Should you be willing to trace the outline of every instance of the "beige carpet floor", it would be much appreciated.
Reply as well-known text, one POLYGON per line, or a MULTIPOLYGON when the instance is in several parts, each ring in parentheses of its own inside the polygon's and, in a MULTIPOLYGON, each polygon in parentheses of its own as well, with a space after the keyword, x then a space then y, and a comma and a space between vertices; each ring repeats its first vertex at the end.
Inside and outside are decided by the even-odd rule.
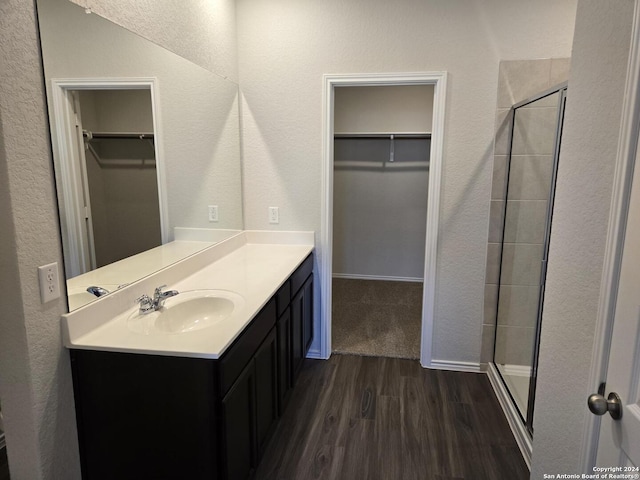
POLYGON ((343 279, 335 278, 332 284, 332 344, 334 352, 374 356, 417 359, 420 354, 422 295, 423 283, 407 282, 343 279))

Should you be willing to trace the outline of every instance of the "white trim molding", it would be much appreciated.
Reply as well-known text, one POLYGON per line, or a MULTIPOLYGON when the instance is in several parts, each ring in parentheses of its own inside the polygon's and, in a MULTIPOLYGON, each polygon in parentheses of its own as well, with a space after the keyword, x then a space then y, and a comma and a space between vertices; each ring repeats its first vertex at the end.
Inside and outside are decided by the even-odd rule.
POLYGON ((316 348, 309 350, 306 356, 306 358, 316 359, 320 359, 321 360, 326 358, 322 356, 320 349, 316 348))
POLYGON ((440 360, 432 359, 428 368, 432 369, 454 371, 462 372, 483 373, 482 369, 481 364, 476 362, 454 361, 440 360))
POLYGON ((507 419, 508 423, 529 470, 531 469, 532 447, 532 440, 518 411, 498 374, 495 364, 490 363, 487 372, 488 377, 499 403, 503 410, 507 419))
MULTIPOLYGON (((156 78, 136 78, 55 78, 51 80, 51 97, 53 116, 52 140, 54 156, 54 163, 58 184, 58 198, 61 214, 61 225, 65 239, 65 258, 69 258, 69 264, 65 263, 67 276, 74 276, 86 272, 90 263, 87 257, 88 248, 82 227, 85 214, 84 205, 80 198, 80 194, 74 186, 80 181, 80 173, 73 162, 62 160, 76 158, 74 142, 76 141, 75 124, 72 120, 69 92, 80 90, 117 90, 146 89, 150 91, 153 122, 156 138, 163 139, 158 102, 158 83, 156 78)), ((168 202, 166 192, 166 175, 161 141, 154 141, 159 201, 159 209, 162 244, 169 240, 168 202)))
POLYGON ((362 280, 385 281, 413 282, 417 282, 422 283, 424 278, 418 277, 405 277, 389 276, 371 275, 349 274, 333 273, 332 277, 335 278, 345 279, 362 280))
POLYGON ((334 127, 334 92, 336 87, 363 86, 434 85, 433 124, 431 143, 426 232, 422 320, 421 364, 425 367, 439 368, 432 360, 432 338, 435 309, 436 264, 440 203, 440 191, 443 156, 447 72, 428 72, 422 73, 377 74, 328 74, 323 76, 323 141, 321 201, 321 226, 318 259, 321 295, 320 302, 320 358, 328 358, 331 354, 331 303, 333 212, 333 149, 334 127))
MULTIPOLYGON (((619 279, 631 188, 640 132, 640 3, 636 2, 635 7, 631 42, 625 86, 623 107, 616 159, 608 228, 600 290, 589 380, 589 391, 585 392, 585 396, 598 390, 599 385, 606 380, 619 279)), ((586 427, 582 443, 580 464, 584 473, 592 472, 596 462, 601 417, 593 415, 585 408, 585 421, 586 427)))
POLYGON ((502 367, 505 375, 529 377, 529 379, 532 375, 532 367, 524 365, 504 364, 502 367))

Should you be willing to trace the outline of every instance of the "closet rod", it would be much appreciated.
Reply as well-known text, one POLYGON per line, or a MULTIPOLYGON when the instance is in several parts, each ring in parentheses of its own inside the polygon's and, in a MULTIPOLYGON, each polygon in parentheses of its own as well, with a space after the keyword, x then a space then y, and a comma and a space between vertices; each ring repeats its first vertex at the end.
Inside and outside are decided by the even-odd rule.
POLYGON ((333 138, 340 139, 349 139, 372 138, 388 139, 392 138, 397 139, 430 139, 432 135, 429 133, 336 133, 333 138))
POLYGON ((116 133, 96 132, 92 132, 85 130, 83 132, 83 137, 88 140, 95 139, 127 139, 154 140, 154 133, 116 133))

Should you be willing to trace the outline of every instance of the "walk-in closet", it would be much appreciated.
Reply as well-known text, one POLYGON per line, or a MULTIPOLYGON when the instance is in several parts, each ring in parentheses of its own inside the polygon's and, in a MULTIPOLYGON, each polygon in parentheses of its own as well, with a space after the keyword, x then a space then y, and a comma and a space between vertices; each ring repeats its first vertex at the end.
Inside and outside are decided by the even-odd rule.
POLYGON ((429 168, 433 103, 433 86, 429 85, 341 87, 335 90, 334 137, 332 336, 333 352, 404 358, 419 358, 420 350, 429 168))

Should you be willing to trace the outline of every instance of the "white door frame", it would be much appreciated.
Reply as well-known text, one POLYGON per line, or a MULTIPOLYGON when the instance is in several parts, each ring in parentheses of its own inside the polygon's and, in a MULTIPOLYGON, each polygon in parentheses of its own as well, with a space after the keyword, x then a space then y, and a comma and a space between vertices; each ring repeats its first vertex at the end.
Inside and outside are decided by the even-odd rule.
POLYGON ((622 118, 615 165, 614 179, 600 293, 593 352, 589 379, 590 391, 585 393, 585 402, 584 406, 587 427, 583 438, 580 463, 585 473, 592 473, 596 462, 601 417, 591 414, 585 405, 588 393, 596 393, 600 384, 606 380, 621 264, 629 202, 640 127, 640 8, 636 0, 630 52, 625 86, 622 118))
POLYGON ((157 78, 91 78, 51 79, 52 125, 52 138, 54 165, 58 182, 58 200, 60 207, 61 227, 67 240, 65 247, 65 259, 66 275, 70 277, 86 272, 90 263, 87 254, 88 250, 85 237, 82 232, 82 226, 85 218, 84 205, 74 185, 78 185, 82 178, 75 158, 76 152, 74 145, 76 137, 75 126, 71 112, 70 92, 76 90, 119 90, 146 89, 150 91, 154 131, 156 139, 154 143, 159 201, 159 208, 162 244, 169 240, 168 203, 166 193, 166 182, 161 139, 161 124, 157 99, 157 78))
POLYGON ((447 76, 447 72, 428 72, 424 73, 324 75, 323 104, 323 140, 321 226, 318 264, 320 268, 320 287, 322 293, 320 299, 320 358, 329 358, 331 354, 332 256, 333 226, 333 150, 334 128, 334 93, 336 87, 362 86, 434 85, 433 122, 430 157, 426 233, 422 321, 421 364, 425 367, 432 367, 432 336, 435 307, 436 263, 440 202, 440 192, 444 137, 444 125, 447 76))

